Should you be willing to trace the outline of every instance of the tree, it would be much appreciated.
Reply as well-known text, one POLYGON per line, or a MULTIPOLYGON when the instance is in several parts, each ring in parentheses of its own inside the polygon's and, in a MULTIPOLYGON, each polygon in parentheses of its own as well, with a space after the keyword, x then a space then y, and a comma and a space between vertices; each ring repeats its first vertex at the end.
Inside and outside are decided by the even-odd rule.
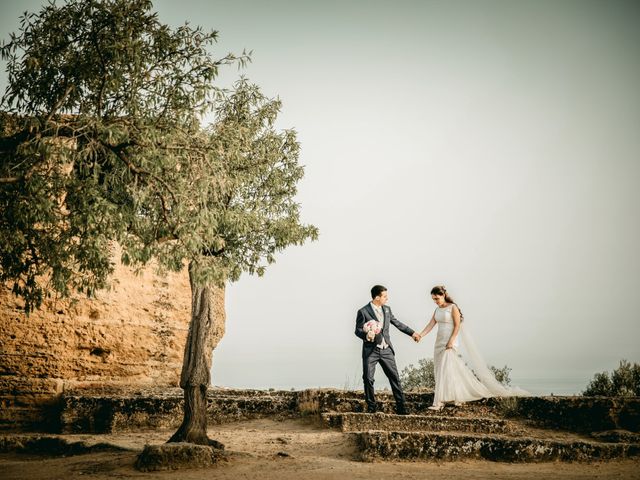
POLYGON ((596 373, 582 395, 587 396, 613 396, 617 397, 628 396, 640 396, 640 364, 634 363, 632 364, 623 358, 620 362, 618 367, 610 374, 607 372, 596 373))
POLYGON ((106 0, 68 0, 64 5, 48 4, 38 13, 24 13, 18 32, 0 47, 2 58, 7 61, 8 85, 0 106, 0 281, 13 283, 13 292, 24 299, 26 312, 39 307, 45 296, 80 291, 90 295, 106 285, 112 269, 109 246, 117 241, 122 247, 122 262, 139 267, 153 260, 164 270, 178 271, 187 266, 192 290, 192 311, 180 383, 185 393, 185 418, 172 440, 206 444, 206 390, 210 383, 213 316, 211 301, 214 289, 239 278, 243 272, 260 275, 283 248, 317 238, 317 228, 300 223, 299 206, 293 199, 304 169, 298 164, 299 148, 294 130, 277 131, 274 127, 281 101, 266 98, 256 86, 241 78, 230 91, 221 89, 213 83, 222 65, 245 65, 249 55, 214 57, 209 48, 216 42, 217 33, 186 25, 173 29, 159 21, 150 1, 106 0), (213 117, 211 125, 202 125, 206 114, 213 117))
MULTIPOLYGON (((434 360, 430 358, 419 359, 417 367, 411 364, 403 369, 401 373, 401 383, 407 390, 430 389, 434 389, 436 381, 434 367, 434 360)), ((510 374, 511 368, 505 365, 502 369, 494 366, 489 367, 498 381, 504 385, 510 385, 510 374)))

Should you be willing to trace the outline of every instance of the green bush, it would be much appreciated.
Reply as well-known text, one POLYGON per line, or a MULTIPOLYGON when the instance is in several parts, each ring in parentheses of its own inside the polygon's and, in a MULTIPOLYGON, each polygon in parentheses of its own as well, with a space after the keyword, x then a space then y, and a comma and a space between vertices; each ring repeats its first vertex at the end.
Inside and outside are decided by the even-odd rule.
POLYGON ((583 396, 612 396, 616 397, 625 396, 640 396, 640 364, 634 363, 632 364, 623 358, 617 368, 610 374, 606 372, 596 373, 586 389, 582 393, 583 396))
MULTIPOLYGON (((435 389, 435 384, 434 361, 430 357, 429 359, 419 359, 417 367, 412 364, 404 368, 401 373, 401 381, 403 388, 407 390, 430 389, 435 389)), ((509 385, 511 381, 510 376, 511 368, 505 365, 502 369, 492 366, 489 367, 499 382, 505 385, 509 385)))

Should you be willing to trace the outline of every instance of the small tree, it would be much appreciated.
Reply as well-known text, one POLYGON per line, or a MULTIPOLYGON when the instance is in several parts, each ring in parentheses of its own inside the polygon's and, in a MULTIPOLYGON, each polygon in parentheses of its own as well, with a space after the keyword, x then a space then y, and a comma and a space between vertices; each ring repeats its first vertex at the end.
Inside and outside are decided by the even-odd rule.
POLYGON ((418 363, 417 367, 412 364, 404 368, 401 373, 401 383, 405 389, 409 390, 428 389, 434 389, 435 387, 434 361, 430 358, 418 359, 418 363))
POLYGON ((606 372, 597 373, 588 385, 582 395, 587 396, 640 396, 640 364, 634 363, 632 364, 623 358, 620 362, 618 367, 610 374, 606 372))
POLYGON ((91 294, 104 287, 113 268, 109 260, 112 241, 122 244, 122 262, 139 267, 154 259, 162 269, 178 271, 187 266, 192 290, 192 311, 180 382, 185 394, 185 418, 172 440, 206 444, 206 391, 209 384, 215 320, 211 304, 214 289, 239 278, 242 272, 261 275, 279 250, 317 237, 317 228, 300 223, 299 206, 294 200, 297 183, 303 175, 295 132, 273 129, 281 102, 266 98, 257 87, 241 79, 231 91, 223 91, 212 84, 221 66, 246 63, 247 55, 214 57, 208 48, 216 42, 217 34, 185 25, 174 30, 159 21, 149 0, 68 0, 64 5, 48 4, 37 14, 25 13, 18 31, 0 49, 3 59, 7 60, 8 86, 0 106, 5 113, 0 116, 0 281, 13 283, 13 292, 24 299, 27 313, 53 291, 65 296, 76 290, 91 294), (204 116, 211 114, 215 121, 208 127, 200 125, 204 116))

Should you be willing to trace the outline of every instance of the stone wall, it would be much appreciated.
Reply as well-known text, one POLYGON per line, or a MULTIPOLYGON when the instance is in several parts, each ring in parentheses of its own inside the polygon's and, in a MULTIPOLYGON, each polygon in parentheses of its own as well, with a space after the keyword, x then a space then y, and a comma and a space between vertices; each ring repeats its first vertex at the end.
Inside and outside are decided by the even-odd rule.
MULTIPOLYGON (((134 391, 107 392, 86 390, 79 392, 64 393, 61 405, 59 427, 60 433, 116 433, 178 428, 183 418, 183 393, 182 389, 167 387, 134 391)), ((298 401, 299 393, 295 391, 240 390, 219 388, 209 388, 207 398, 207 416, 209 425, 233 422, 241 420, 267 417, 279 419, 299 415, 298 401)))
MULTIPOLYGON (((116 262, 110 290, 100 291, 95 300, 76 296, 68 300, 48 300, 41 310, 25 315, 22 302, 12 295, 9 286, 0 286, 0 428, 57 430, 61 395, 64 391, 111 387, 116 388, 177 386, 182 363, 184 345, 188 329, 191 296, 187 271, 159 276, 151 266, 138 273, 116 262)), ((219 291, 217 307, 221 325, 216 328, 221 334, 224 329, 224 291, 219 291)), ((120 258, 117 248, 113 258, 120 258)))
MULTIPOLYGON (((207 402, 208 421, 210 425, 261 417, 280 418, 292 416, 321 417, 326 426, 339 427, 344 431, 367 430, 419 431, 427 430, 519 435, 525 426, 536 431, 562 431, 581 438, 586 436, 608 441, 637 443, 640 420, 640 398, 562 397, 521 397, 504 399, 487 399, 468 403, 460 408, 449 406, 442 412, 434 412, 428 409, 432 402, 432 392, 407 393, 407 407, 411 414, 407 417, 393 415, 394 399, 389 391, 376 393, 380 413, 376 415, 364 414, 365 404, 363 392, 332 389, 313 389, 297 391, 209 388, 207 402), (509 409, 505 408, 504 400, 509 401, 509 409)), ((178 387, 156 387, 156 388, 81 390, 64 392, 60 402, 56 432, 69 433, 113 433, 177 428, 182 420, 183 410, 183 392, 178 387)))
POLYGON ((640 432, 640 397, 533 397, 517 398, 515 407, 513 408, 512 415, 531 420, 540 425, 545 427, 586 433, 619 429, 627 430, 633 432, 640 432))

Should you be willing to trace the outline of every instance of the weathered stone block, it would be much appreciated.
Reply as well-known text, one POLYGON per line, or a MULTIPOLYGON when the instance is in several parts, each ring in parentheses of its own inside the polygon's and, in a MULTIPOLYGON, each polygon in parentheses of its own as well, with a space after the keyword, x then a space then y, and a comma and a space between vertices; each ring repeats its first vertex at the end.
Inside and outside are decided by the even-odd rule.
POLYGON ((223 456, 223 451, 207 446, 185 443, 168 443, 161 445, 147 445, 137 459, 135 465, 136 469, 143 471, 153 471, 172 470, 190 468, 203 468, 212 466, 220 460, 223 456))

